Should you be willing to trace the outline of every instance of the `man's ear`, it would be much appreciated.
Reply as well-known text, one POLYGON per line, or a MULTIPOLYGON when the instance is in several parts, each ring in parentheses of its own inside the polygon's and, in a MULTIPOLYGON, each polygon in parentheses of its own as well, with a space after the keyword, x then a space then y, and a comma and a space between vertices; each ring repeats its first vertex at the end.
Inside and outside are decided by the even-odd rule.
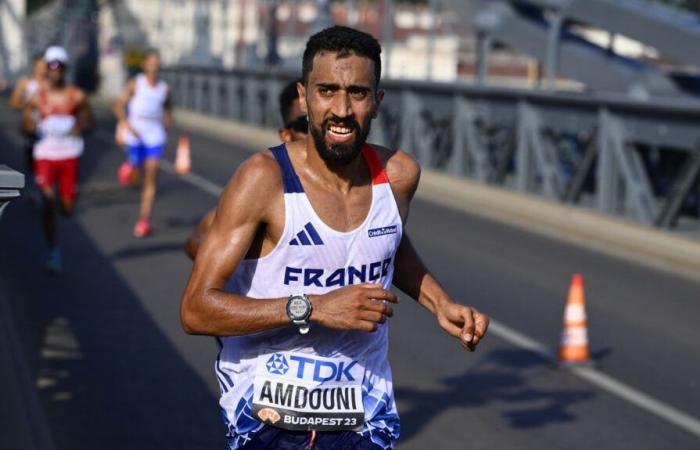
POLYGON ((298 82, 296 88, 297 86, 297 90, 299 101, 299 105, 301 110, 304 114, 308 114, 308 108, 306 100, 306 89, 302 82, 298 82))
POLYGON ((291 133, 289 129, 285 128, 281 128, 277 130, 280 138, 283 143, 289 143, 293 141, 292 133, 291 133))
POLYGON ((372 114, 372 119, 376 119, 378 117, 380 106, 383 100, 385 94, 385 90, 378 90, 375 97, 375 103, 372 114))

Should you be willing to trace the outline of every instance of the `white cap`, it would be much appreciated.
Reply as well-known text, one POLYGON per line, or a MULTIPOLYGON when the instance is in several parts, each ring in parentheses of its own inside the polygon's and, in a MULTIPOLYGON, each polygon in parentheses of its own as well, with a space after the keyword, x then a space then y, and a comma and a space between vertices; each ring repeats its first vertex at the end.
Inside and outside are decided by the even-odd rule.
POLYGON ((45 51, 44 58, 48 64, 49 62, 57 61, 63 64, 67 63, 69 58, 67 51, 63 47, 57 46, 51 46, 45 51))

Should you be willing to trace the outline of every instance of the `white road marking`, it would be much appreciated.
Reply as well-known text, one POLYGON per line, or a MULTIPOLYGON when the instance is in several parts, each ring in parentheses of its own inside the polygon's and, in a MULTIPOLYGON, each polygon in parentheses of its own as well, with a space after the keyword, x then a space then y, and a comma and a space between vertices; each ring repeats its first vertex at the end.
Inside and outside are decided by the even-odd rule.
MULTIPOLYGON (((640 408, 657 417, 700 437, 700 423, 699 419, 650 396, 622 382, 591 367, 577 366, 567 367, 568 372, 640 408)), ((556 364, 556 357, 545 345, 491 318, 489 332, 517 347, 530 351, 556 364)), ((190 173, 179 177, 184 181, 205 192, 218 198, 224 188, 200 175, 190 173)), ((176 174, 173 163, 162 158, 160 167, 167 173, 176 174)), ((98 132, 99 136, 103 138, 102 133, 98 132)))
MULTIPOLYGON (((572 366, 565 368, 572 374, 652 414, 695 435, 700 437, 700 420, 684 412, 646 394, 602 372, 591 367, 583 366, 572 366)), ((507 326, 492 319, 489 326, 489 332, 518 347, 534 352, 552 362, 556 362, 556 357, 547 347, 523 334, 518 332, 507 326)))
POLYGON ((223 191, 223 187, 216 184, 197 174, 191 172, 183 175, 177 174, 174 167, 174 164, 163 158, 160 162, 160 168, 164 171, 171 174, 182 177, 180 178, 205 192, 210 194, 218 198, 223 191))

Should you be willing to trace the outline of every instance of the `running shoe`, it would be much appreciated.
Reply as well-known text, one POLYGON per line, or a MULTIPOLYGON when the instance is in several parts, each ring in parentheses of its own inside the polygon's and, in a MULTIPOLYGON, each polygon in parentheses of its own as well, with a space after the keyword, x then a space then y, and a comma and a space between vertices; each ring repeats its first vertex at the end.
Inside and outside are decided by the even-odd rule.
POLYGON ((59 274, 62 270, 62 264, 60 250, 57 248, 52 248, 49 252, 48 257, 45 264, 45 269, 54 274, 59 274))
POLYGON ((136 223, 134 227, 133 233, 135 237, 140 238, 145 237, 149 235, 153 232, 153 228, 151 224, 149 219, 141 218, 136 223))
POLYGON ((134 169, 133 164, 132 166, 129 162, 125 162, 121 164, 118 170, 117 176, 119 183, 123 186, 129 186, 131 183, 132 176, 134 169))

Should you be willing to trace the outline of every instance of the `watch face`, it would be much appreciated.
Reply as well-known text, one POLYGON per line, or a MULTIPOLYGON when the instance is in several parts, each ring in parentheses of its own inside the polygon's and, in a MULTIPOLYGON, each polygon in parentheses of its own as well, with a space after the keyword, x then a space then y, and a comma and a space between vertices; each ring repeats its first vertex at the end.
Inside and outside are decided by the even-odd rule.
POLYGON ((292 320, 301 320, 305 319, 307 314, 308 314, 309 306, 307 301, 300 297, 292 297, 289 301, 287 306, 288 314, 292 320))

